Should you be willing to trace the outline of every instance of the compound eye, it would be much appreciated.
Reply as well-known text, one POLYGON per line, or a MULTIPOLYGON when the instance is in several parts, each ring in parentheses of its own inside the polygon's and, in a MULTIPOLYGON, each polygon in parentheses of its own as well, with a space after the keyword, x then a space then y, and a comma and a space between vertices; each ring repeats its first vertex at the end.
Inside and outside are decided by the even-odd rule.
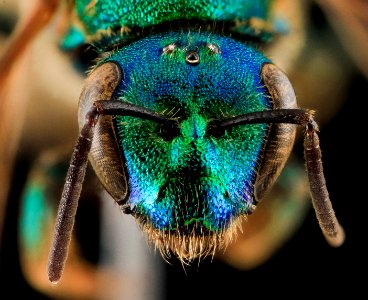
MULTIPOLYGON (((116 202, 121 203, 125 200, 128 191, 126 178, 119 149, 113 129, 112 116, 101 116, 95 128, 95 132, 90 152, 89 159, 101 183, 116 202)), ((79 126, 83 126, 86 114, 93 105, 95 101, 102 100, 110 100, 116 88, 121 80, 121 69, 114 63, 108 62, 98 67, 90 74, 85 83, 79 102, 79 126)))

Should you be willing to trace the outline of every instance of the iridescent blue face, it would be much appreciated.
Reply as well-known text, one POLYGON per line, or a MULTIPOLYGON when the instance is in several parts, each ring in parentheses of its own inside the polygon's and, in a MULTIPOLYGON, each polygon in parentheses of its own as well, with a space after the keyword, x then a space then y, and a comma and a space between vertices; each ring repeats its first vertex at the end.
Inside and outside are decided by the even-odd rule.
POLYGON ((116 94, 121 100, 133 103, 163 114, 167 117, 177 119, 180 125, 179 131, 173 132, 154 122, 132 117, 115 117, 115 130, 125 161, 129 187, 129 197, 127 201, 141 222, 156 231, 178 233, 216 234, 226 230, 237 217, 251 212, 254 204, 253 187, 268 132, 268 126, 264 124, 255 124, 235 127, 218 134, 208 134, 208 122, 251 112, 264 110, 273 107, 271 101, 267 95, 260 78, 261 65, 268 60, 253 48, 228 38, 205 32, 185 33, 171 32, 140 40, 112 54, 106 61, 115 61, 120 67, 124 76, 116 94))

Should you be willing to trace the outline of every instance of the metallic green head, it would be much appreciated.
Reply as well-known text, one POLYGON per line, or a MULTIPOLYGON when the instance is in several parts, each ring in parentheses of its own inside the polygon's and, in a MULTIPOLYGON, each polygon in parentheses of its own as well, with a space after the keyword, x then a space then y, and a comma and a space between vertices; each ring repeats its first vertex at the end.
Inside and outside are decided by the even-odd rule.
MULTIPOLYGON (((240 217, 251 213, 255 207, 254 186, 268 134, 269 124, 253 124, 235 127, 213 135, 209 131, 210 122, 248 113, 272 108, 272 104, 260 76, 262 65, 269 61, 253 48, 229 38, 205 32, 171 32, 143 39, 112 53, 100 65, 108 62, 116 64, 120 68, 121 78, 112 98, 135 104, 178 121, 180 127, 175 130, 149 120, 133 117, 115 116, 111 122, 117 142, 116 159, 120 159, 127 186, 124 196, 105 182, 113 180, 107 175, 100 176, 107 189, 128 212, 132 213, 164 252, 175 249, 181 258, 189 258, 212 251, 240 217)), ((101 172, 92 158, 97 174, 101 172)))

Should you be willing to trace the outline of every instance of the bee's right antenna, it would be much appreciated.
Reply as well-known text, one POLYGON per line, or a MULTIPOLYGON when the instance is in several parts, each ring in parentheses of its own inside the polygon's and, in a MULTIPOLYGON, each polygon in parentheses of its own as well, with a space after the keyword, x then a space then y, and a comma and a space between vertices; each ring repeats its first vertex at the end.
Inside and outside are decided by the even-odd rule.
MULTIPOLYGON (((96 108, 92 106, 88 108, 85 118, 84 123, 74 148, 60 202, 55 227, 54 237, 50 252, 48 266, 48 277, 51 282, 57 283, 61 277, 65 264, 67 256, 76 214, 78 203, 82 188, 88 161, 88 157, 92 144, 95 128, 99 115, 96 108)), ((87 80, 80 97, 92 97, 94 101, 101 100, 101 96, 110 98, 120 81, 120 72, 115 64, 104 64, 92 72, 93 76, 90 76, 87 80)))

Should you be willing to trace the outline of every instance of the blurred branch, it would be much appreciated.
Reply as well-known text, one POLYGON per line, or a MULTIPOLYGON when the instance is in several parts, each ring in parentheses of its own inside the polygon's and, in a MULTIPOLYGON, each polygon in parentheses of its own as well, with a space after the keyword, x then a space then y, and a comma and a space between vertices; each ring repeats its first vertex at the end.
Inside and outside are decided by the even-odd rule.
POLYGON ((23 121, 25 103, 23 102, 24 97, 15 97, 22 88, 13 84, 17 91, 11 91, 10 83, 14 78, 13 72, 27 48, 34 38, 48 23, 54 14, 60 0, 37 0, 18 23, 6 46, 3 50, 0 57, 0 142, 1 140, 0 154, 0 239, 2 231, 6 201, 11 179, 13 163, 17 148, 21 128, 23 121))

